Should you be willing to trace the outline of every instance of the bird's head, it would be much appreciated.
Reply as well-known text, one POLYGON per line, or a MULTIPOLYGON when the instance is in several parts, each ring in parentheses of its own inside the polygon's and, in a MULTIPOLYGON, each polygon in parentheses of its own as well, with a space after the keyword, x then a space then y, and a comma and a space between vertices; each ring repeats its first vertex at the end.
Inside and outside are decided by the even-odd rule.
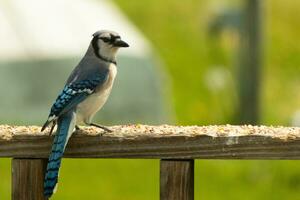
POLYGON ((92 46, 96 56, 102 58, 109 60, 115 60, 115 57, 118 49, 124 47, 129 47, 129 46, 125 41, 121 40, 121 38, 119 34, 115 32, 106 30, 102 30, 94 33, 93 36, 91 43, 92 46))

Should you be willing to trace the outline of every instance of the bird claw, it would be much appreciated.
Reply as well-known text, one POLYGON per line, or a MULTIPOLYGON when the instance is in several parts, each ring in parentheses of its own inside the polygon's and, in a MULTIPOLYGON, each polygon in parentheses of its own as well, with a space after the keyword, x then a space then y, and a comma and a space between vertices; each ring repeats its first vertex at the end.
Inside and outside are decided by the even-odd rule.
POLYGON ((81 129, 77 124, 75 127, 76 132, 77 131, 81 131, 81 129))
POLYGON ((94 126, 98 128, 102 128, 101 129, 105 131, 101 133, 100 134, 101 137, 103 134, 108 132, 109 133, 113 132, 114 131, 104 126, 92 123, 88 125, 94 126))

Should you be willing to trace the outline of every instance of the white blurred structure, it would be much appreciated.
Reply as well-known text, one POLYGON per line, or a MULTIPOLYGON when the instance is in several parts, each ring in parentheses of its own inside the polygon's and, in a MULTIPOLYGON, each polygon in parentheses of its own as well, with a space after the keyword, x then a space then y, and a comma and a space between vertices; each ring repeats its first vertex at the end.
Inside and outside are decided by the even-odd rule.
POLYGON ((124 40, 130 44, 130 48, 121 50, 118 61, 119 65, 118 75, 111 98, 105 107, 102 116, 97 119, 102 119, 109 123, 149 122, 156 123, 164 123, 168 117, 165 109, 162 92, 162 84, 164 76, 160 68, 157 68, 156 56, 152 54, 151 46, 147 40, 116 6, 111 1, 105 0, 10 0, 0 2, 0 92, 4 94, 0 103, 0 122, 15 123, 41 123, 46 117, 52 103, 61 89, 68 75, 78 62, 85 52, 94 32, 101 29, 113 30, 119 33, 124 40))
POLYGON ((16 0, 0 1, 0 4, 0 59, 4 60, 8 59, 47 58, 57 58, 76 55, 80 57, 87 47, 93 33, 100 29, 104 29, 113 30, 119 33, 132 47, 122 53, 134 56, 144 56, 149 53, 150 48, 148 42, 111 1, 103 0, 16 0))

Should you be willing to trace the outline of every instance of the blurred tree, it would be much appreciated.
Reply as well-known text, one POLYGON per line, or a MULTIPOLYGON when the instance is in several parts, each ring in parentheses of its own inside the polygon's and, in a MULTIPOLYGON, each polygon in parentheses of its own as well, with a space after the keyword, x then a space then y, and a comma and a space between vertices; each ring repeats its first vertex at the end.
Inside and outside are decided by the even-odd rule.
POLYGON ((257 124, 259 121, 260 103, 259 93, 260 95, 260 87, 261 55, 261 46, 262 48, 261 39, 261 0, 247 0, 245 10, 245 20, 242 27, 241 42, 240 51, 241 53, 240 66, 238 69, 238 75, 239 103, 239 107, 237 111, 237 121, 241 124, 257 124))
POLYGON ((245 6, 244 10, 228 9, 222 10, 214 19, 210 24, 209 32, 211 36, 220 36, 225 31, 229 29, 235 33, 238 41, 235 51, 237 59, 236 76, 237 74, 236 83, 238 94, 238 104, 235 117, 233 121, 234 123, 243 124, 257 124, 259 120, 260 83, 261 53, 261 26, 260 1, 254 0, 247 0, 245 6))

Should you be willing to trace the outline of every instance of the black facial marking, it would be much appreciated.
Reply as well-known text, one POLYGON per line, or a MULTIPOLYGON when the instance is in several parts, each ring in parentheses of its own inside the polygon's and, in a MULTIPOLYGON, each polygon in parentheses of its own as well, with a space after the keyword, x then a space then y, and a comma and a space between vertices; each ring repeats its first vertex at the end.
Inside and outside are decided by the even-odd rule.
POLYGON ((100 39, 106 43, 108 43, 112 40, 110 38, 106 37, 99 37, 99 39, 100 39))
POLYGON ((97 44, 98 39, 99 38, 95 37, 93 38, 91 44, 92 42, 92 46, 94 50, 95 55, 100 58, 101 57, 99 53, 99 49, 98 42, 97 44))
POLYGON ((120 36, 117 36, 111 35, 111 42, 113 43, 117 40, 115 39, 120 39, 120 36))
POLYGON ((110 34, 110 37, 99 37, 99 39, 100 39, 104 42, 109 44, 113 44, 115 41, 115 40, 120 38, 120 36, 117 36, 110 34))
MULTIPOLYGON (((98 58, 107 62, 114 63, 115 65, 117 64, 116 61, 108 59, 100 55, 99 50, 100 49, 98 45, 98 40, 100 39, 104 41, 105 42, 103 39, 105 38, 103 36, 103 38, 95 36, 92 40, 91 43, 95 54, 98 58)), ((110 42, 110 39, 106 37, 106 40, 107 38, 110 42)))

